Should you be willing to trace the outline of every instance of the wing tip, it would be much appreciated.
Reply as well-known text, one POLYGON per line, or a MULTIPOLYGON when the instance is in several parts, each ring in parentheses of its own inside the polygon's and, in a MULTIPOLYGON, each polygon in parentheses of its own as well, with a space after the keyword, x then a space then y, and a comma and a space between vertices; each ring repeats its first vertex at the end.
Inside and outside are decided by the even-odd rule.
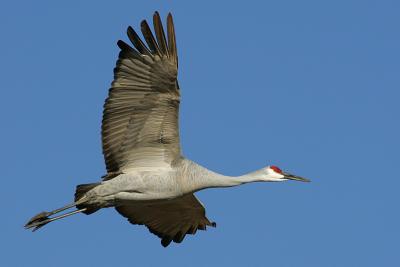
POLYGON ((155 11, 153 15, 153 18, 156 17, 160 18, 160 15, 158 11, 155 11))
POLYGON ((122 40, 118 40, 117 43, 117 45, 122 51, 129 50, 129 48, 131 48, 127 43, 122 40))
POLYGON ((168 235, 167 237, 163 237, 161 240, 161 243, 163 247, 167 247, 172 241, 172 237, 171 239, 168 235))
POLYGON ((167 17, 167 21, 168 19, 172 20, 173 18, 172 13, 170 12, 168 12, 167 17))
POLYGON ((140 25, 142 29, 147 26, 148 26, 148 24, 146 20, 144 19, 143 19, 140 24, 140 25))
POLYGON ((139 36, 132 26, 127 26, 126 33, 134 48, 133 48, 122 40, 118 40, 117 44, 121 50, 129 50, 127 51, 137 50, 141 54, 145 54, 150 55, 156 53, 160 55, 165 55, 172 58, 177 66, 177 52, 176 45, 175 32, 172 13, 168 11, 166 28, 168 35, 168 41, 166 37, 161 19, 159 11, 155 11, 153 15, 153 23, 155 34, 156 32, 157 41, 155 41, 152 32, 146 19, 143 19, 140 24, 141 30, 145 38, 147 43, 150 47, 149 48, 144 44, 139 36))

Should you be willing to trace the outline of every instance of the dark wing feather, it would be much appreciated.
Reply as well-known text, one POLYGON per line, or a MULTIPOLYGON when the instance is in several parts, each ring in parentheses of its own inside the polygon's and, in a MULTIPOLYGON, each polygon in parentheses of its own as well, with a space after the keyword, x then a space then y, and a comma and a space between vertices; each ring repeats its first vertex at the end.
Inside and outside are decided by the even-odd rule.
POLYGON ((165 247, 169 245, 173 241, 177 243, 182 242, 186 234, 195 234, 197 230, 205 230, 207 226, 216 226, 215 222, 210 222, 208 218, 205 215, 205 210, 203 206, 193 194, 189 194, 182 197, 155 203, 151 203, 137 202, 132 205, 120 206, 116 207, 116 210, 123 216, 127 218, 131 224, 146 225, 150 232, 158 236, 161 240, 161 244, 165 247))
POLYGON ((143 20, 141 23, 141 30, 144 37, 153 55, 157 53, 160 56, 162 56, 162 54, 154 37, 148 24, 146 20, 143 20))
MULTIPOLYGON (((142 31, 148 46, 144 44, 138 35, 130 26, 126 32, 135 49, 122 41, 117 42, 121 50, 114 72, 114 79, 104 106, 102 128, 102 136, 103 152, 108 173, 118 173, 132 167, 153 167, 171 165, 176 159, 180 158, 180 145, 178 127, 178 115, 180 96, 177 80, 177 56, 175 42, 171 43, 171 50, 164 39, 157 38, 158 44, 146 22, 142 22, 142 31), (169 56, 168 50, 172 51, 173 57, 169 56)), ((154 25, 157 36, 165 36, 158 13, 156 12, 154 25)), ((173 28, 172 18, 168 18, 168 27, 173 28)), ((173 29, 167 29, 169 34, 175 34, 173 29)), ((175 40, 175 36, 168 36, 169 40, 175 40)))
POLYGON ((155 12, 153 16, 153 23, 157 40, 162 53, 168 55, 168 49, 166 41, 165 35, 160 17, 159 13, 157 12, 155 12))
POLYGON ((177 66, 178 66, 177 57, 177 50, 176 43, 174 26, 172 16, 170 12, 167 17, 167 22, 168 40, 168 44, 169 54, 170 56, 177 66))
POLYGON ((129 26, 127 30, 127 33, 128 37, 132 43, 135 47, 141 54, 150 56, 152 55, 148 48, 146 46, 142 41, 133 28, 129 26))

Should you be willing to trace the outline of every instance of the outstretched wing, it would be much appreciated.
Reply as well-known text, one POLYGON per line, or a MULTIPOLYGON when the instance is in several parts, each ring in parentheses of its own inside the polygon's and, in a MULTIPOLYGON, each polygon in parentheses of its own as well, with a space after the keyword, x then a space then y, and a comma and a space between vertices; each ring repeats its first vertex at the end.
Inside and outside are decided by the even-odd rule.
POLYGON ((171 13, 167 18, 168 41, 167 42, 159 15, 156 11, 153 17, 156 39, 153 35, 146 21, 142 21, 141 28, 144 37, 147 43, 147 47, 142 41, 135 31, 130 26, 126 32, 135 49, 122 41, 118 41, 118 45, 121 49, 114 73, 114 79, 104 106, 102 126, 102 142, 107 171, 109 175, 134 167, 154 167, 172 164, 174 160, 180 157, 180 145, 178 127, 178 114, 180 95, 177 80, 177 69, 178 63, 174 27, 171 13))
POLYGON ((186 234, 195 234, 197 230, 205 230, 207 226, 216 226, 215 222, 210 222, 205 215, 205 210, 203 206, 193 194, 189 194, 182 197, 161 202, 153 203, 136 202, 133 205, 119 206, 115 209, 123 216, 127 218, 129 222, 133 224, 146 225, 150 232, 161 238, 161 244, 165 247, 169 245, 173 241, 177 243, 182 242, 186 234))

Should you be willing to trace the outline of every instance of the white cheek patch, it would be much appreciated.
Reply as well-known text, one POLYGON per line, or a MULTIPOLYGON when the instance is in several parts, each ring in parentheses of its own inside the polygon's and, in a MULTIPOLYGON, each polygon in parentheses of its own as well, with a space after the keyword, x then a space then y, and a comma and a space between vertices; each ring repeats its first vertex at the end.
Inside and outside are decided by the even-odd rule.
POLYGON ((271 174, 272 179, 273 178, 280 179, 284 178, 284 175, 277 173, 273 171, 271 174))
POLYGON ((281 179, 285 176, 281 174, 276 172, 275 170, 269 167, 268 170, 268 176, 272 178, 281 179))

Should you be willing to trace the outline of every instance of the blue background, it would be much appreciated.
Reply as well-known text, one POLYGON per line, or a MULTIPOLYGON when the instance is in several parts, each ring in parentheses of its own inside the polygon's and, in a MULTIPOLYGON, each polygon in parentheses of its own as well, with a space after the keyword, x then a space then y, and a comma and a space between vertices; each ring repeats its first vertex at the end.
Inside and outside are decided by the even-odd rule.
POLYGON ((399 166, 400 6, 398 1, 213 1, 173 1, 63 1, 9 1, 0 7, 1 139, 1 240, 0 266, 324 266, 400 266, 399 166), (54 209, 72 201, 75 184, 97 181, 105 173, 100 140, 100 129, 102 106, 113 76, 112 72, 118 52, 116 40, 127 39, 124 32, 129 24, 137 29, 142 18, 150 20, 155 10, 159 10, 164 20, 168 11, 173 11, 176 28, 180 63, 179 79, 182 91, 180 127, 184 154, 191 159, 223 174, 238 175, 273 163, 290 172, 313 179, 310 184, 292 182, 253 184, 235 188, 206 190, 198 194, 207 209, 207 216, 218 223, 217 228, 186 237, 181 245, 172 244, 166 249, 159 244, 159 239, 142 226, 132 226, 112 209, 103 210, 91 216, 77 215, 50 225, 35 233, 24 231, 23 224, 38 211, 54 209))

